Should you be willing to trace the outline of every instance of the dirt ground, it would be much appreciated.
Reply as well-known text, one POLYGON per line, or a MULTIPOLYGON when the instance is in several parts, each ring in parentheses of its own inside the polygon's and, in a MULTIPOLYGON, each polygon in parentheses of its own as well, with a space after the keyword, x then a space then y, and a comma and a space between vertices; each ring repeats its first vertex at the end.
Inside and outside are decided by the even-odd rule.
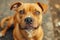
POLYGON ((52 16, 53 25, 54 29, 54 40, 60 40, 60 0, 50 0, 50 8, 52 16))

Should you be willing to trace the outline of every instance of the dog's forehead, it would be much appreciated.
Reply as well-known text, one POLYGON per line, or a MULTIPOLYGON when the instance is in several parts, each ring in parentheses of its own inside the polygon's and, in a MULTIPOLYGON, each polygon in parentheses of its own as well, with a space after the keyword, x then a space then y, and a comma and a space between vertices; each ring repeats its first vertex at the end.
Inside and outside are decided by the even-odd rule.
POLYGON ((24 6, 26 8, 37 8, 35 7, 39 8, 37 4, 35 3, 26 3, 21 6, 24 6))
POLYGON ((31 10, 36 10, 34 9, 41 11, 41 8, 35 3, 24 3, 17 9, 21 10, 19 9, 31 10))

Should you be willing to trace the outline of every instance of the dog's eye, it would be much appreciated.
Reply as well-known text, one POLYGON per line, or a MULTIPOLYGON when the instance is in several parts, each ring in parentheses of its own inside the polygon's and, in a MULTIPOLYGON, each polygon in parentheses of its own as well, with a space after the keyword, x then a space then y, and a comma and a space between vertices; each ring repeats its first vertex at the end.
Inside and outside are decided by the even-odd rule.
POLYGON ((33 12, 38 15, 41 13, 38 11, 33 12))
POLYGON ((24 14, 25 12, 25 10, 20 10, 19 12, 20 14, 24 14))

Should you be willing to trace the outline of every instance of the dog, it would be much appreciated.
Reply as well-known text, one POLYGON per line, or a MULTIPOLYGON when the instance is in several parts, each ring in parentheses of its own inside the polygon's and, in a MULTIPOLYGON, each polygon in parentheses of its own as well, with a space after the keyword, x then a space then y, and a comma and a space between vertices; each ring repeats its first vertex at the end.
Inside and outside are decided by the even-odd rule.
POLYGON ((2 32, 0 32, 0 36, 2 36, 2 33, 5 34, 8 28, 13 24, 14 24, 14 29, 13 29, 13 37, 14 37, 14 40, 42 40, 43 38, 44 33, 41 25, 42 25, 42 15, 44 13, 47 11, 47 5, 45 4, 37 2, 37 3, 22 3, 22 2, 17 2, 15 3, 11 6, 10 10, 14 10, 15 12, 14 16, 5 19, 5 20, 3 18, 4 22, 1 22, 2 25, 1 26, 4 24, 4 22, 6 22, 5 20, 10 19, 8 21, 7 27, 2 32))

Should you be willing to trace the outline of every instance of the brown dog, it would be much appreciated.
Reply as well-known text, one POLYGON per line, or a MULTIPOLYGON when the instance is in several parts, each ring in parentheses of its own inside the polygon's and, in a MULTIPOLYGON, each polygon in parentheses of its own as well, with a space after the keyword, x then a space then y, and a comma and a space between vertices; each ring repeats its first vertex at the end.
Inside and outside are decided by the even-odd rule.
MULTIPOLYGON (((39 3, 40 2, 34 3, 25 3, 17 2, 13 4, 10 9, 15 11, 16 12, 14 16, 12 17, 13 21, 11 21, 10 17, 9 19, 10 19, 8 23, 10 23, 8 25, 5 29, 6 31, 9 27, 8 26, 10 26, 12 23, 13 22, 14 23, 14 27, 13 34, 14 40, 42 40, 43 36, 43 31, 41 26, 42 22, 42 13, 44 13, 46 11, 47 7, 47 5, 39 3)), ((7 32, 3 30, 3 33, 7 32)), ((4 23, 3 21, 2 23, 4 23)), ((1 33, 2 33, 2 32, 1 31, 1 33)))

